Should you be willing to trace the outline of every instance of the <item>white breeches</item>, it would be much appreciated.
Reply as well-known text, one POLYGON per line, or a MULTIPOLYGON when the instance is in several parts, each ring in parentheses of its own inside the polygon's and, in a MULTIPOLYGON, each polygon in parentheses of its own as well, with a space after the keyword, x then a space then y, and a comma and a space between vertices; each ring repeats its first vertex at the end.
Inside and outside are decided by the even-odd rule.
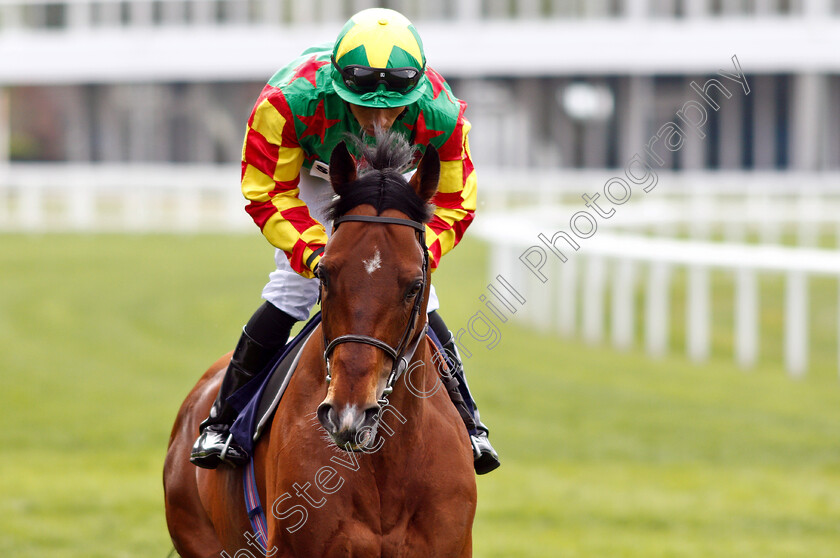
MULTIPOLYGON (((308 319, 311 310, 318 298, 319 282, 316 278, 304 278, 292 269, 284 252, 278 248, 275 252, 276 269, 269 274, 269 280, 262 292, 262 298, 299 321, 308 319)), ((299 196, 307 205, 312 216, 326 226, 328 235, 331 235, 331 224, 324 218, 324 211, 333 194, 330 184, 325 180, 311 176, 302 168, 299 185, 300 191, 299 196)), ((431 312, 440 308, 434 285, 431 285, 427 311, 431 312)))

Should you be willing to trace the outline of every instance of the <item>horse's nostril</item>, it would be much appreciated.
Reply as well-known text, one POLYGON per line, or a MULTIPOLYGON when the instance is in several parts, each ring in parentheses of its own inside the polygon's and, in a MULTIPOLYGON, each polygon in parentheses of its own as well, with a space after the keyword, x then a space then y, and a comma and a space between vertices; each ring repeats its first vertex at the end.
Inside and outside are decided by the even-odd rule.
POLYGON ((328 403, 322 403, 317 410, 317 416, 319 421, 326 430, 330 433, 334 433, 338 427, 338 416, 332 405, 328 403))
POLYGON ((365 410, 365 414, 364 425, 369 426, 373 424, 376 420, 377 416, 381 409, 379 405, 376 405, 365 410))

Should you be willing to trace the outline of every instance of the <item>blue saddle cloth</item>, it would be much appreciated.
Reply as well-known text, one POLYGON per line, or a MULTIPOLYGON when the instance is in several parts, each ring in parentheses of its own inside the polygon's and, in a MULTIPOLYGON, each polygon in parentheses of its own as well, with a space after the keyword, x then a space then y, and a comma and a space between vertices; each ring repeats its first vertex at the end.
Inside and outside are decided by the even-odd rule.
MULTIPOLYGON (((228 403, 239 413, 231 428, 231 432, 234 438, 249 454, 253 453, 255 442, 254 436, 260 416, 260 403, 266 395, 271 397, 275 394, 266 394, 266 390, 273 376, 278 369, 285 370, 285 366, 280 366, 295 350, 302 343, 306 340, 321 321, 321 314, 319 312, 309 320, 298 334, 285 345, 264 369, 227 399, 228 403)), ((288 374, 294 372, 290 370, 288 374)))

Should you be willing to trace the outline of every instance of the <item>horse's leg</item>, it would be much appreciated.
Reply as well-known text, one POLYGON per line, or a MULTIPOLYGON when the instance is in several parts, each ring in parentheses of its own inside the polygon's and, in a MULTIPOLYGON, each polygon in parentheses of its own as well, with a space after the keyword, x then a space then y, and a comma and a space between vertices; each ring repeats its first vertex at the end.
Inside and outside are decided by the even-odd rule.
POLYGON ((164 487, 167 524, 175 548, 182 558, 204 558, 220 556, 223 549, 209 516, 202 503, 197 482, 198 469, 189 461, 191 447, 198 434, 198 424, 207 414, 216 394, 221 378, 219 371, 227 365, 228 355, 213 365, 204 375, 182 404, 172 432, 164 467, 164 487))

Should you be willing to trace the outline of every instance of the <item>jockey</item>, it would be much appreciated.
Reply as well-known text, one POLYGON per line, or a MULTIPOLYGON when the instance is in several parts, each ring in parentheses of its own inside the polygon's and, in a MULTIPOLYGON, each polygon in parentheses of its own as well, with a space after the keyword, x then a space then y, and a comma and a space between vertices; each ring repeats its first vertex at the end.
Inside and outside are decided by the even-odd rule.
MULTIPOLYGON (((228 432, 237 414, 225 400, 262 370, 286 343, 295 322, 307 319, 319 295, 319 283, 314 275, 331 229, 321 213, 333 195, 328 180, 328 163, 332 149, 349 135, 372 137, 377 129, 390 129, 403 135, 418 151, 416 162, 429 144, 438 150, 441 161, 439 189, 432 201, 435 215, 425 228, 431 269, 438 267, 441 257, 457 244, 473 218, 476 205, 476 181, 467 138, 471 126, 464 116, 466 103, 456 98, 442 76, 427 66, 421 40, 411 22, 395 11, 375 8, 356 13, 345 25, 334 43, 311 48, 271 78, 259 97, 249 119, 242 154, 242 192, 249 202, 246 209, 269 242, 276 247, 276 267, 262 293, 264 301, 244 327, 214 403, 191 452, 191 461, 199 467, 214 468, 223 460, 233 466, 247 462, 249 457, 228 432)), ((462 364, 452 335, 438 313, 439 303, 432 285, 428 303, 428 321, 452 361, 456 381, 448 389, 469 430, 477 473, 482 474, 499 467, 498 456, 490 443, 465 379, 462 364)))

